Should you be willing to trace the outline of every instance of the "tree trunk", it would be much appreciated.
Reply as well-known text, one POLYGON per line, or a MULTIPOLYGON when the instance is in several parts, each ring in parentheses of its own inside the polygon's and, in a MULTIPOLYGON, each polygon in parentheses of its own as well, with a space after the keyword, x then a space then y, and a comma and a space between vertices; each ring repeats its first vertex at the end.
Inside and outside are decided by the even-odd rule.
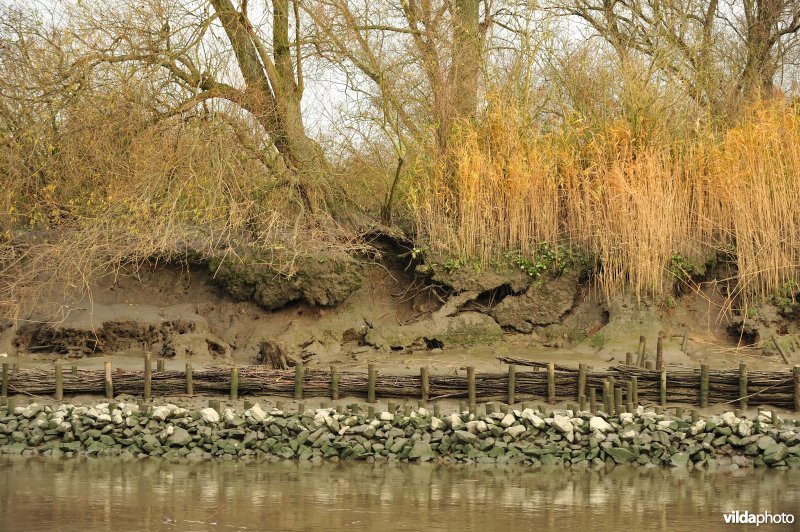
POLYGON ((482 40, 479 31, 479 0, 455 0, 453 15, 453 41, 452 60, 450 74, 450 82, 452 89, 452 117, 456 120, 467 119, 473 116, 477 110, 478 96, 478 86, 481 70, 482 40))
POLYGON ((778 67, 773 48, 777 42, 777 27, 783 8, 783 0, 752 0, 745 3, 747 25, 745 38, 746 52, 746 60, 741 75, 739 87, 739 97, 748 100, 755 99, 770 94, 774 86, 773 81, 778 67))
POLYGON ((321 147, 306 134, 302 119, 301 107, 302 89, 300 58, 297 53, 293 64, 289 35, 289 0, 278 0, 273 2, 273 52, 274 60, 270 58, 247 18, 246 13, 237 12, 230 0, 210 0, 216 12, 230 42, 245 83, 244 100, 238 103, 255 117, 264 128, 285 162, 288 170, 296 175, 298 191, 306 209, 313 212, 314 206, 309 182, 327 173, 329 168, 321 147))

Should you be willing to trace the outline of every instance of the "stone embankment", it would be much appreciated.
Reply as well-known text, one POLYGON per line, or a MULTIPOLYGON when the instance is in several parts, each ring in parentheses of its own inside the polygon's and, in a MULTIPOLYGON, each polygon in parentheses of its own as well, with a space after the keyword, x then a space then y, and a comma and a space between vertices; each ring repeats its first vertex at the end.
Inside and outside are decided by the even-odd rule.
POLYGON ((736 467, 766 466, 781 469, 800 467, 800 427, 797 420, 781 420, 764 411, 753 419, 737 418, 732 412, 693 421, 644 411, 610 416, 564 410, 545 414, 529 409, 477 416, 465 412, 436 417, 421 407, 408 413, 377 412, 371 415, 350 411, 341 414, 331 409, 310 410, 301 414, 254 406, 242 412, 226 409, 221 413, 211 408, 188 410, 171 404, 149 407, 143 412, 135 403, 103 403, 92 407, 64 405, 54 407, 33 404, 10 411, 0 407, 0 452, 65 456, 88 455, 119 455, 124 457, 257 458, 312 460, 400 460, 592 467, 627 463, 645 466, 702 467, 736 467))

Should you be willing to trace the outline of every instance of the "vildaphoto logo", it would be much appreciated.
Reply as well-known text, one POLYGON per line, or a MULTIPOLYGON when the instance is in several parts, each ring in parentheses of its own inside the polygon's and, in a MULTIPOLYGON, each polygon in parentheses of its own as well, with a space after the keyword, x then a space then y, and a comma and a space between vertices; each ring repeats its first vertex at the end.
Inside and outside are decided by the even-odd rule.
POLYGON ((754 524, 757 526, 764 524, 793 524, 795 520, 794 514, 788 513, 773 514, 769 512, 753 513, 746 511, 734 511, 723 514, 724 520, 726 524, 754 524))

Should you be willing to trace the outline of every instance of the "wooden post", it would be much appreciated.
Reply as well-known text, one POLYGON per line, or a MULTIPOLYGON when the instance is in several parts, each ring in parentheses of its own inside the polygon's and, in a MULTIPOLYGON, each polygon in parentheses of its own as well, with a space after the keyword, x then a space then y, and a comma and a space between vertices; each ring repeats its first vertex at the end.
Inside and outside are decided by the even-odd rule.
POLYGON ((165 363, 164 359, 160 358, 158 358, 157 361, 157 372, 163 372, 165 369, 165 363))
POLYGON ((628 366, 633 366, 634 361, 633 360, 633 353, 631 352, 626 352, 625 359, 625 364, 628 366))
POLYGON ((653 370, 654 369, 654 365, 652 360, 649 360, 645 361, 645 369, 649 370, 653 370))
POLYGON ((509 411, 509 406, 501 403, 499 406, 500 412, 504 414, 507 414, 509 411))
POLYGON ((296 362, 295 367, 295 381, 294 400, 303 400, 303 386, 304 368, 302 362, 296 362))
POLYGON ((211 399, 208 402, 209 407, 215 410, 219 413, 221 413, 221 404, 219 400, 211 399))
POLYGON ((8 397, 9 373, 9 363, 2 363, 2 382, 0 390, 0 396, 4 397, 8 397))
POLYGON ((232 400, 238 399, 239 385, 239 376, 237 367, 233 367, 231 370, 230 391, 230 396, 232 400))
POLYGON ((666 366, 662 365, 660 368, 660 405, 665 408, 667 401, 667 373, 666 366))
POLYGON ((376 402, 376 385, 377 371, 374 364, 368 364, 368 381, 367 398, 367 402, 372 404, 376 402))
POLYGON ((608 415, 613 415, 612 406, 612 399, 611 394, 613 393, 613 389, 611 384, 607 379, 603 384, 603 404, 604 412, 608 415))
POLYGON ((403 414, 405 418, 409 417, 411 413, 411 406, 407 404, 404 405, 403 414))
POLYGON ((71 372, 73 376, 76 376, 78 373, 78 366, 74 364, 72 365, 71 366, 71 372))
POLYGON ((490 402, 485 405, 486 414, 489 415, 493 414, 495 411, 495 404, 490 402))
POLYGON ((54 399, 57 401, 61 401, 63 398, 63 372, 61 363, 55 363, 55 392, 54 399))
POLYGON ((395 402, 389 401, 387 404, 387 411, 392 414, 396 414, 397 406, 395 402))
POLYGON ((105 394, 107 399, 113 399, 113 392, 112 371, 112 367, 111 362, 105 360, 104 364, 105 376, 105 394))
POLYGON ((421 391, 421 400, 426 404, 428 403, 429 399, 430 390, 429 385, 429 367, 420 367, 421 391))
POLYGON ((439 403, 435 403, 433 409, 433 415, 438 418, 441 416, 440 405, 439 403))
POLYGON ((657 339, 656 354, 656 368, 660 370, 664 364, 663 355, 663 341, 662 334, 660 331, 657 339))
POLYGON ((470 366, 471 367, 467 367, 468 395, 468 407, 471 414, 476 414, 476 381, 475 368, 470 366))
POLYGON ((243 403, 243 408, 245 411, 250 410, 254 406, 251 400, 245 400, 243 403))
POLYGON ((800 365, 795 365, 793 368, 794 394, 794 406, 795 412, 800 412, 800 365))
POLYGON ((621 387, 614 387, 614 414, 618 416, 623 412, 623 391, 621 387))
POLYGON ((709 366, 705 364, 702 364, 700 374, 700 388, 699 407, 704 408, 708 406, 709 392, 709 366))
POLYGON ((675 409, 675 413, 676 417, 682 419, 684 414, 684 409, 681 407, 676 407, 675 409))
POLYGON ((741 362, 739 368, 739 396, 740 394, 739 406, 741 410, 746 410, 748 403, 748 394, 747 363, 741 362))
POLYGON ((632 412, 636 405, 635 405, 633 397, 634 397, 633 388, 633 382, 629 380, 626 384, 626 392, 625 397, 627 404, 627 408, 628 412, 632 412))
POLYGON ((515 365, 509 365, 508 370, 508 376, 507 399, 507 404, 511 405, 515 404, 515 365))
POLYGON ((466 402, 462 401, 459 401, 458 408, 458 412, 459 414, 464 412, 469 410, 466 402))
POLYGON ((699 411, 696 409, 692 409, 691 412, 691 420, 693 424, 698 422, 699 420, 699 411))
POLYGON ((633 375, 631 379, 632 391, 631 399, 635 409, 639 405, 638 390, 638 377, 633 375))
POLYGON ((579 364, 578 371, 578 377, 577 394, 579 398, 586 395, 586 383, 587 373, 586 364, 579 364))
POLYGON ((556 401, 555 376, 555 366, 553 362, 549 362, 547 368, 548 373, 547 378, 547 400, 549 404, 554 404, 556 401))
POLYGON ((646 338, 642 335, 639 340, 639 346, 637 362, 637 367, 644 367, 646 359, 645 355, 646 355, 645 351, 646 347, 646 338))
POLYGON ((331 390, 331 400, 339 400, 339 380, 338 371, 335 366, 331 365, 330 368, 331 390))
POLYGON ((186 391, 187 396, 193 396, 193 371, 191 363, 186 363, 185 369, 186 391))
POLYGON ((590 403, 590 410, 592 414, 596 415, 597 413, 596 389, 593 387, 589 389, 590 393, 589 397, 590 403))
POLYGON ((143 396, 145 401, 149 401, 151 396, 152 367, 151 353, 147 352, 145 355, 145 367, 143 396))
POLYGON ((579 403, 579 411, 581 412, 585 412, 586 410, 586 396, 584 395, 580 395, 578 399, 579 403))

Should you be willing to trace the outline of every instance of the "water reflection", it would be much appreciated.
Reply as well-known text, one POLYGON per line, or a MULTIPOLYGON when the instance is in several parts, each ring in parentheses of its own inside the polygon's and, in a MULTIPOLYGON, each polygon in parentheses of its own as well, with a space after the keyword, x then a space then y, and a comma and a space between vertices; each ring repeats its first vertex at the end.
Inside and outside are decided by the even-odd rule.
MULTIPOLYGON (((794 512, 800 520, 800 472, 756 470, 716 473, 662 469, 640 470, 619 467, 607 473, 598 472, 489 467, 383 464, 234 463, 230 462, 175 463, 155 459, 125 462, 118 459, 56 459, 0 457, 0 530, 78 530, 266 530, 520 530, 578 528, 586 530, 715 530, 724 528, 722 513, 733 510, 794 512)), ((774 529, 800 530, 799 524, 774 529)))

